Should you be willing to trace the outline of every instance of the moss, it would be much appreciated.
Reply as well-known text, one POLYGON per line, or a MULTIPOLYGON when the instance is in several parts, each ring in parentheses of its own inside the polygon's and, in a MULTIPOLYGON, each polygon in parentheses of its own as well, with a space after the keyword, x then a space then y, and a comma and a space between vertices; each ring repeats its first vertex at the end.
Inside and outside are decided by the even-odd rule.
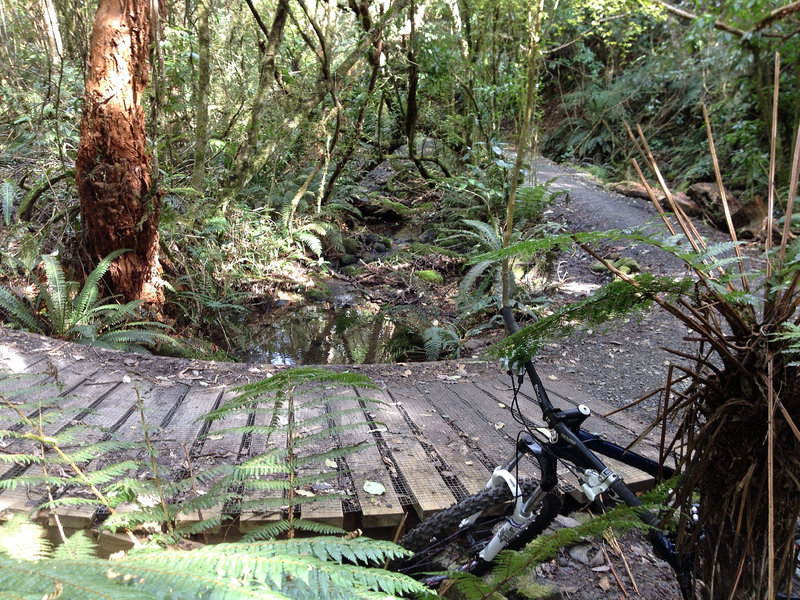
POLYGON ((311 301, 323 301, 328 299, 331 297, 332 293, 329 287, 325 283, 317 281, 312 284, 311 286, 306 289, 305 294, 306 298, 311 301))
POLYGON ((442 275, 437 272, 433 270, 422 270, 414 272, 415 276, 423 281, 436 284, 443 284, 443 279, 442 275))
POLYGON ((393 244, 392 239, 388 237, 382 237, 380 241, 381 241, 388 251, 389 250, 391 249, 393 244))
POLYGON ((456 258, 454 257, 462 256, 451 250, 446 249, 436 245, 418 242, 414 242, 408 247, 407 252, 411 254, 418 255, 438 254, 444 256, 456 258))
POLYGON ((358 255, 359 245, 356 239, 350 238, 342 238, 342 244, 346 254, 354 255, 358 255))
POLYGON ((348 265, 341 268, 341 273, 346 276, 353 277, 357 276, 363 272, 363 268, 352 265, 348 265))

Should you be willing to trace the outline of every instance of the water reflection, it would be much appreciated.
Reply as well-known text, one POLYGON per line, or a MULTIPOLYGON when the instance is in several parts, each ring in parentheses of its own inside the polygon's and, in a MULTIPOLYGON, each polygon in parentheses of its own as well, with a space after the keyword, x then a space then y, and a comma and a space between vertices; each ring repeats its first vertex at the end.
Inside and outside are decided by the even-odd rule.
POLYGON ((250 346, 245 358, 249 362, 266 362, 290 365, 353 364, 424 360, 425 356, 421 334, 428 325, 410 307, 382 310, 376 305, 368 303, 362 306, 340 306, 338 301, 290 308, 256 317, 249 322, 250 346))

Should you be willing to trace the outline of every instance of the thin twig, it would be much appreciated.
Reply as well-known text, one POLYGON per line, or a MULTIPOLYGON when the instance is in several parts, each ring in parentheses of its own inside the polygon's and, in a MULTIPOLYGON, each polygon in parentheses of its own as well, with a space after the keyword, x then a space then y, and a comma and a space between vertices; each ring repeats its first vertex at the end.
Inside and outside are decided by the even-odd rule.
POLYGON ((616 571, 612 562, 609 557, 604 545, 601 545, 601 548, 605 557, 607 563, 610 568, 613 575, 625 598, 629 596, 616 571))
POLYGON ((732 220, 731 212, 726 193, 723 183, 709 117, 707 110, 706 105, 702 103, 702 111, 706 127, 708 141, 718 189, 722 203, 730 237, 735 244, 734 249, 738 258, 738 262, 741 275, 743 289, 748 292, 750 291, 749 284, 746 276, 741 249, 738 243, 737 235, 732 220))

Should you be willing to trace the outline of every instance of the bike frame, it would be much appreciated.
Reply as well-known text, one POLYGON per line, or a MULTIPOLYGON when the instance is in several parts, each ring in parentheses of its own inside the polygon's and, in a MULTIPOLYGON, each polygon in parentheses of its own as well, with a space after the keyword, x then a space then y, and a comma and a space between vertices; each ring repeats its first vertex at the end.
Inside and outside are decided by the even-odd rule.
MULTIPOLYGON (((491 562, 516 534, 532 522, 539 507, 547 494, 554 490, 558 482, 557 460, 564 460, 576 466, 582 473, 581 487, 591 502, 600 494, 607 493, 617 502, 626 504, 636 509, 637 515, 642 521, 653 528, 650 537, 655 553, 670 564, 676 572, 684 597, 689 593, 691 579, 686 567, 679 559, 674 546, 658 528, 658 518, 642 507, 642 503, 618 475, 598 458, 595 452, 636 468, 655 477, 662 475, 668 478, 675 474, 672 469, 580 429, 581 424, 591 413, 587 406, 582 405, 577 408, 564 411, 554 407, 532 363, 529 359, 521 368, 528 374, 547 426, 545 430, 550 440, 542 445, 527 432, 520 436, 514 453, 505 464, 496 468, 486 487, 507 485, 516 499, 514 510, 479 555, 480 559, 491 562), (538 485, 528 497, 524 498, 512 472, 525 454, 533 456, 540 465, 542 476, 538 485)), ((500 311, 510 336, 517 331, 518 327, 510 308, 505 307, 500 311)), ((478 518, 478 513, 461 522, 462 528, 473 524, 478 518)))

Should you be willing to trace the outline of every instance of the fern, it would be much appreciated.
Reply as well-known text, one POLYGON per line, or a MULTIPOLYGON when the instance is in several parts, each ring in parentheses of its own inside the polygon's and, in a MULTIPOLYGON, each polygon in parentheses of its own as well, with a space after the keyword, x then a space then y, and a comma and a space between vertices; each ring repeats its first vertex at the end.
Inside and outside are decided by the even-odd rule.
POLYGON ((11 225, 14 205, 19 193, 19 189, 15 182, 6 179, 0 186, 0 204, 2 208, 3 217, 6 228, 11 225))
MULTIPOLYGON (((369 566, 406 555, 405 551, 391 543, 362 538, 353 539, 328 537, 251 543, 221 544, 187 552, 172 550, 144 550, 113 561, 92 558, 90 554, 94 549, 92 542, 81 533, 70 539, 48 559, 49 547, 41 542, 27 560, 20 556, 9 556, 6 545, 0 547, 0 589, 13 589, 21 596, 50 594, 57 590, 63 599, 106 598, 152 598, 156 597, 189 598, 207 597, 281 599, 329 598, 334 599, 367 598, 393 598, 426 592, 423 585, 405 576, 369 566)), ((20 529, 24 524, 18 520, 0 527, 0 540, 6 539, 6 532, 13 528, 20 529)))
POLYGON ((32 300, 26 297, 18 297, 7 288, 0 286, 0 309, 14 325, 22 329, 80 343, 116 349, 148 353, 147 347, 154 347, 159 344, 175 347, 177 343, 162 331, 168 329, 164 324, 139 320, 137 310, 142 301, 119 304, 99 299, 99 283, 115 259, 126 251, 118 250, 103 259, 89 275, 80 291, 76 282, 67 281, 62 268, 54 254, 42 255, 42 261, 47 278, 46 283, 39 286, 38 296, 32 300))

